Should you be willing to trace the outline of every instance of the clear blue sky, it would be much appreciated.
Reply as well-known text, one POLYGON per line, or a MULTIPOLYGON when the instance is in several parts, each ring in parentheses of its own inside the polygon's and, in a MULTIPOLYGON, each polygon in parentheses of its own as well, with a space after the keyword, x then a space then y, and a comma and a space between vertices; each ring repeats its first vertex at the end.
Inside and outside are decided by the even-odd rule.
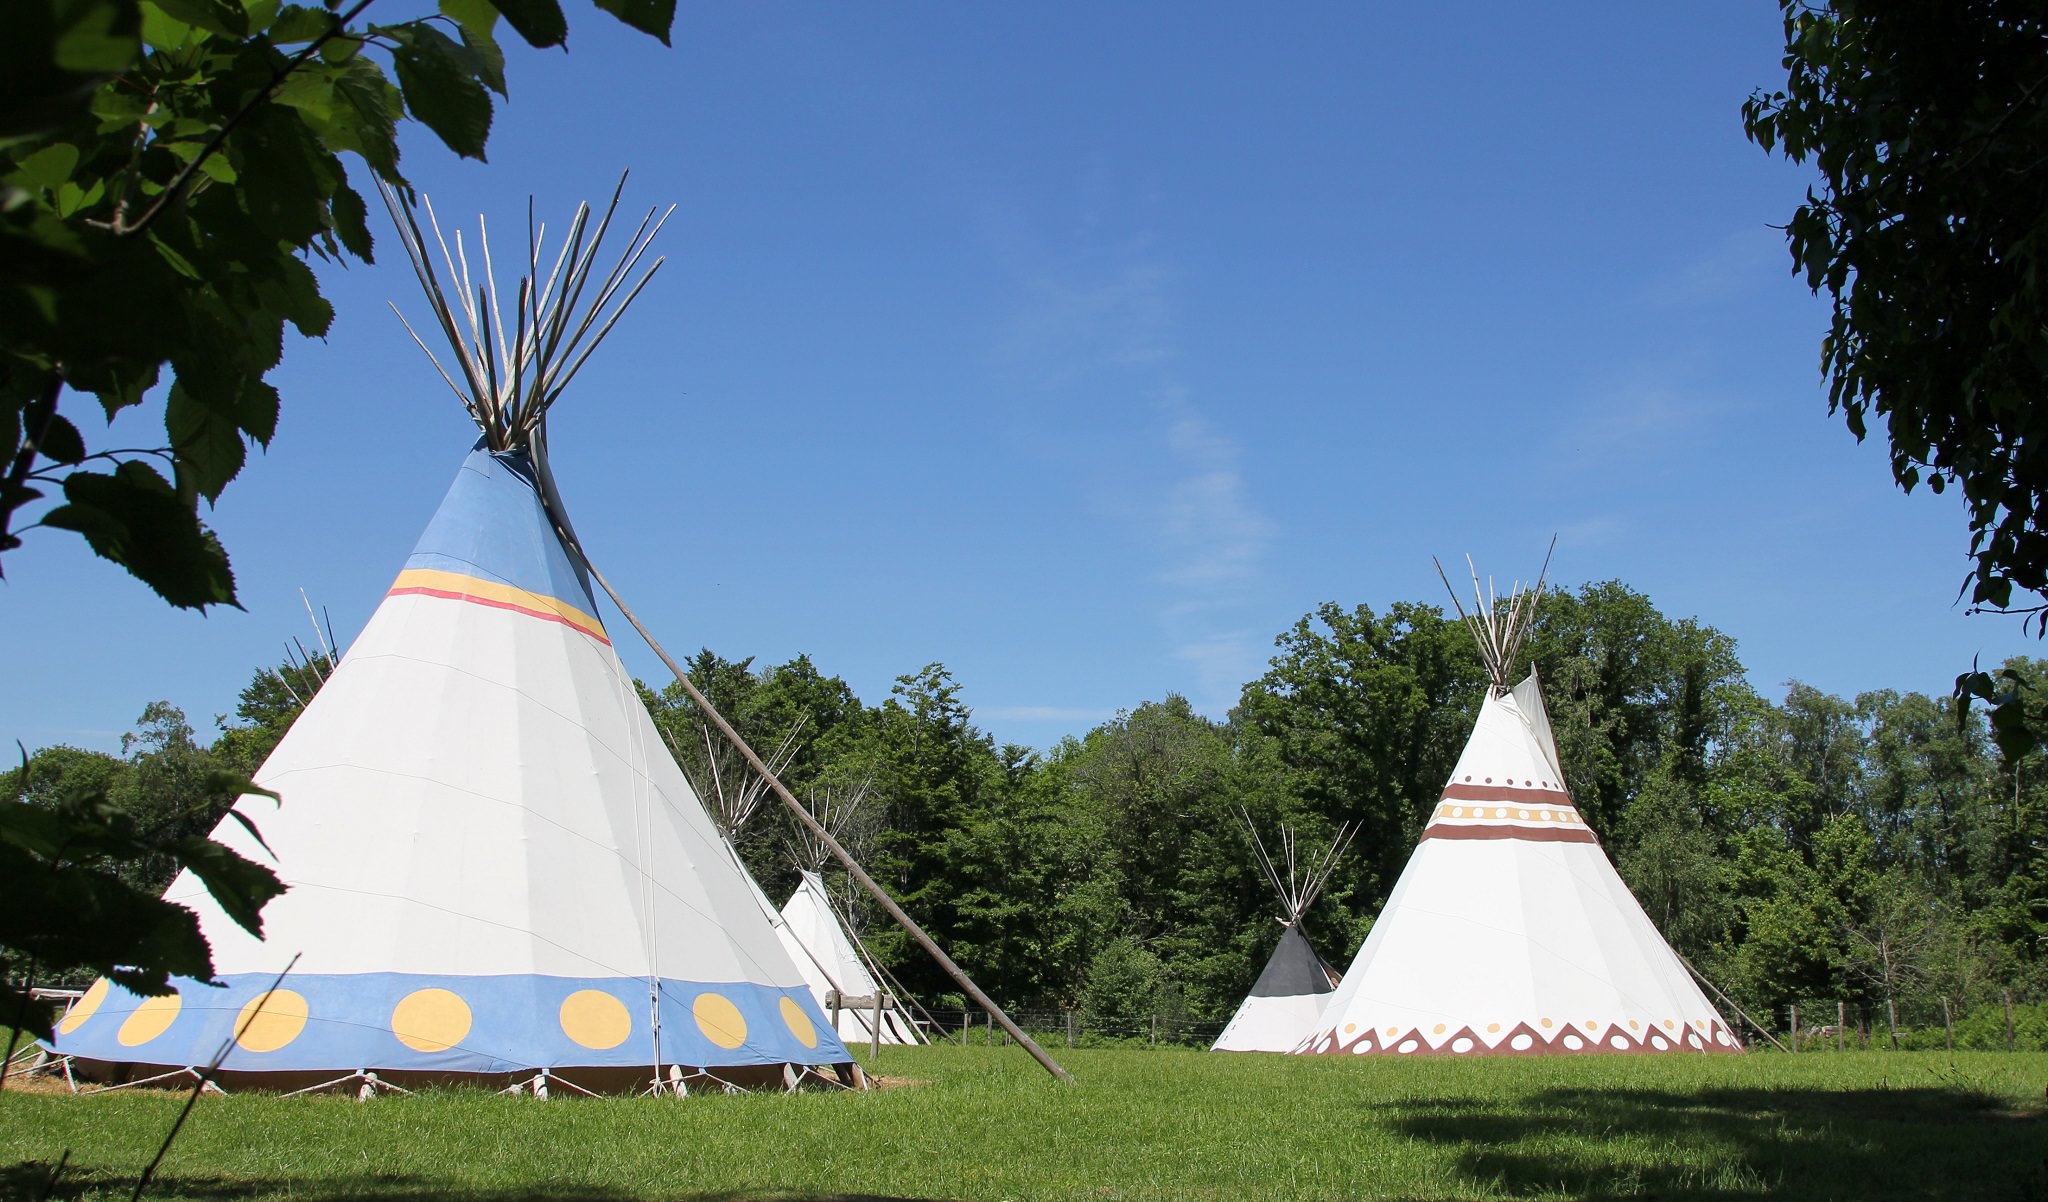
MULTIPOLYGON (((667 50, 573 0, 570 53, 511 52, 512 102, 499 108, 487 166, 457 161, 429 137, 410 138, 404 165, 449 225, 486 213, 510 244, 530 193, 553 230, 630 166, 629 205, 679 205, 659 244, 669 263, 556 412, 556 471, 591 554, 669 646, 779 662, 802 652, 878 703, 896 676, 942 660, 995 737, 1041 747, 1170 691, 1221 717, 1291 622, 1320 602, 1441 601, 1432 554, 1508 578, 1533 574, 1554 531, 1558 584, 1616 578, 1735 637, 1756 686, 1774 698, 1792 677, 1844 695, 1879 687, 1940 692, 1971 660, 2039 650, 2010 619, 1966 618, 1953 603, 1966 566, 1964 517, 1955 499, 1897 493, 1878 441, 1859 447, 1827 411, 1815 364, 1826 311, 1790 275, 1780 233, 1806 177, 1742 140, 1738 108, 1753 86, 1781 81, 1773 5, 1300 4, 689 5, 667 50)), ((12 687, 0 694, 0 734, 111 749, 153 698, 182 705, 203 731, 290 636, 307 637, 302 587, 348 639, 377 604, 471 442, 466 418, 384 305, 422 310, 394 239, 374 266, 320 269, 340 316, 328 340, 292 342, 275 378, 287 400, 277 440, 227 491, 212 521, 232 552, 246 612, 175 613, 68 536, 40 532, 5 562, 12 687)), ((623 632, 617 640, 635 672, 658 683, 662 669, 623 632)))

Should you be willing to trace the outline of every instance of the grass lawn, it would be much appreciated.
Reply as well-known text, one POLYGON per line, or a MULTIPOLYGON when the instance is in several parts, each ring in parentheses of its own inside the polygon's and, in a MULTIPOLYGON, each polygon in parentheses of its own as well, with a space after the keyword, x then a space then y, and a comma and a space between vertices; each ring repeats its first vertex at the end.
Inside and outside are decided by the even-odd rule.
MULTIPOLYGON (((535 1101, 460 1091, 372 1101, 237 1096, 202 1100, 148 1196, 203 1199, 731 1199, 1468 1199, 1491 1198, 2048 1199, 2048 1055, 1875 1053, 1458 1060, 1336 1060, 1158 1050, 1081 1050, 1059 1053, 1081 1083, 1059 1087, 1016 1049, 940 1047, 884 1050, 881 1071, 915 1083, 867 1094, 535 1101)), ((70 1096, 0 1092, 0 1198, 41 1196, 49 1169, 68 1148, 71 1162, 52 1197, 125 1197, 182 1103, 173 1095, 70 1096)))

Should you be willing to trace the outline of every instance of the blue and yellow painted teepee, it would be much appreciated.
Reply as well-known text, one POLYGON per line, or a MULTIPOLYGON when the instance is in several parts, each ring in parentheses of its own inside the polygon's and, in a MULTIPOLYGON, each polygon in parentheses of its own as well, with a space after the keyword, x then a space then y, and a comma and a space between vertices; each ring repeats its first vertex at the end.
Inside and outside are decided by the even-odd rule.
MULTIPOLYGON (((521 288, 523 340, 508 352, 486 336, 465 343, 444 303, 435 304, 473 388, 465 397, 485 432, 378 609, 325 685, 255 776, 282 800, 242 799, 269 852, 230 818, 213 837, 277 868, 289 890, 266 908, 260 942, 228 919, 188 873, 166 895, 197 912, 216 959, 216 982, 178 981, 174 994, 146 999, 100 981, 60 1023, 55 1048, 80 1067, 136 1075, 220 1062, 223 1080, 288 1088, 355 1082, 359 1088, 454 1077, 605 1092, 672 1087, 695 1080, 793 1082, 807 1069, 850 1061, 649 718, 598 617, 588 577, 547 472, 543 424, 548 405, 579 360, 572 353, 652 235, 644 227, 579 326, 521 288), (539 345, 559 327, 552 354, 569 372, 553 374, 539 345), (477 366, 496 353, 499 377, 477 366)), ((603 229, 584 247, 579 213, 563 294, 576 295, 603 229)), ((418 227, 406 217, 415 264, 437 298, 418 227)))

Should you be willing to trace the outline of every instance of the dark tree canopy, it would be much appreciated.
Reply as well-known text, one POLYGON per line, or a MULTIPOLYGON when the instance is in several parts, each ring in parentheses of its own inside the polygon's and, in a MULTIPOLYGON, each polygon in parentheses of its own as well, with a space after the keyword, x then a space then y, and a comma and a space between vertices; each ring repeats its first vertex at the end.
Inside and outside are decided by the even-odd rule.
MULTIPOLYGON (((340 0, 308 5, 269 0, 9 0, 0 51, 0 557, 34 527, 70 530, 178 607, 236 603, 226 552, 198 516, 242 469, 248 442, 267 446, 279 425, 282 400, 266 377, 281 359, 286 328, 322 337, 334 318, 307 259, 370 260, 374 251, 363 187, 369 176, 403 189, 398 131, 409 118, 429 128, 456 154, 483 159, 493 116, 492 94, 508 94, 498 20, 536 48, 563 44, 568 31, 558 0, 340 0), (127 408, 162 407, 163 443, 134 449, 96 445, 95 427, 127 408)), ((599 7, 666 42, 675 0, 596 0, 599 7)))
POLYGON ((1959 485, 1970 509, 1973 602, 2012 609, 2016 593, 2048 598, 2048 339, 2048 2, 2041 0, 1944 0, 1940 3, 1782 0, 1788 79, 1782 91, 1757 91, 1744 106, 1745 131, 1757 145, 1819 168, 1820 178, 1786 228, 1796 271, 1833 302, 1832 324, 1821 346, 1832 406, 1861 440, 1874 418, 1886 422, 1895 479, 1908 492, 1923 480, 1936 492, 1959 485))

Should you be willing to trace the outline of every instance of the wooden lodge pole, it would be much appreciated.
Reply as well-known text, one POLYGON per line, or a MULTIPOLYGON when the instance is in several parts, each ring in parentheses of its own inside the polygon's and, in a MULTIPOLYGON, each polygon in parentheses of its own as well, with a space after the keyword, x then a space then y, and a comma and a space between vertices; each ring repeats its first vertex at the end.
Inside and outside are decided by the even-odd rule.
POLYGON ((688 697, 765 781, 801 826, 832 853, 855 879, 967 995, 1037 1060, 1049 1073, 1062 1082, 1072 1083, 1073 1077, 1023 1032, 889 895, 793 795, 772 770, 708 700, 626 605, 621 596, 590 561, 558 512, 551 516, 590 572, 622 614, 673 674, 688 697))

